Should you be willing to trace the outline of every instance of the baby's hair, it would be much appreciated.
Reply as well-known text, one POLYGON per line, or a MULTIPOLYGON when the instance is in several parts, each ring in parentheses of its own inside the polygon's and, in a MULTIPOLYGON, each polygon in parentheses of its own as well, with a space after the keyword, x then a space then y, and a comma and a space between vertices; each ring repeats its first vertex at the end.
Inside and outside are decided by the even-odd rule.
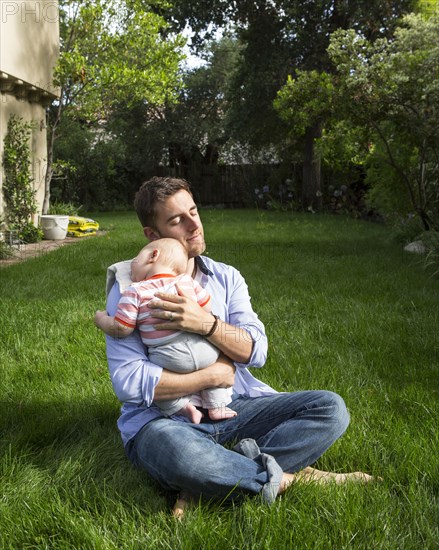
POLYGON ((160 251, 161 255, 161 261, 177 272, 179 274, 185 272, 187 267, 188 255, 187 251, 181 243, 175 239, 169 238, 163 238, 156 241, 152 241, 152 246, 156 246, 160 251))
POLYGON ((133 281, 138 282, 144 279, 148 271, 148 250, 158 249, 160 253, 158 260, 159 264, 163 264, 171 271, 177 275, 185 273, 187 267, 188 257, 188 253, 182 244, 177 240, 169 238, 163 238, 151 242, 143 248, 135 259, 131 262, 131 276, 133 281))

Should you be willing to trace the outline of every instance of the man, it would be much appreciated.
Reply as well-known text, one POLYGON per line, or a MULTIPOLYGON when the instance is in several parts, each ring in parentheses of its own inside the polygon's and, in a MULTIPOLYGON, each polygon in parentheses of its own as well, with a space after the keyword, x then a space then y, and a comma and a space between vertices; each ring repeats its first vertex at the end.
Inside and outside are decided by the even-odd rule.
MULTIPOLYGON (((162 320, 161 329, 178 330, 201 334, 221 351, 219 361, 206 369, 187 374, 172 373, 149 362, 146 351, 137 332, 125 339, 107 339, 108 363, 115 393, 124 404, 118 424, 128 457, 136 465, 144 469, 165 488, 182 492, 175 509, 175 515, 181 515, 187 498, 203 496, 220 499, 234 498, 247 494, 259 494, 269 503, 295 480, 331 481, 340 482, 348 480, 370 481, 371 477, 359 472, 340 474, 319 471, 310 467, 348 427, 349 416, 342 398, 329 391, 308 391, 292 393, 279 393, 252 376, 247 367, 262 367, 266 361, 267 341, 263 325, 252 309, 246 284, 239 271, 200 255, 205 251, 203 227, 188 184, 180 179, 155 177, 143 184, 136 195, 135 207, 146 237, 151 241, 165 237, 178 239, 188 251, 189 260, 187 270, 211 295, 213 314, 207 312, 182 292, 181 296, 159 293, 150 307, 154 309, 154 317, 162 320), (234 395, 230 408, 237 412, 237 416, 214 422, 208 419, 200 424, 191 424, 186 417, 164 418, 153 404, 153 400, 171 399, 195 393, 209 387, 233 387, 234 395)), ((126 261, 111 267, 107 311, 113 316, 121 292, 130 282, 126 261)))

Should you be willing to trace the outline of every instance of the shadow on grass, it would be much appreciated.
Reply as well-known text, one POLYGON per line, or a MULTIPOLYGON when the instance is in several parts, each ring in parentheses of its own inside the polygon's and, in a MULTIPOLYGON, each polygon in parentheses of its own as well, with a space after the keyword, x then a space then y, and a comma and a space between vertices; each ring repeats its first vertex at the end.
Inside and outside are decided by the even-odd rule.
POLYGON ((125 454, 117 427, 118 407, 111 403, 81 402, 23 402, 0 402, 0 447, 2 467, 10 484, 16 483, 15 476, 19 479, 19 483, 32 484, 32 478, 36 470, 47 479, 48 489, 64 496, 80 507, 87 507, 93 502, 100 500, 137 507, 148 513, 169 512, 176 495, 166 492, 144 472, 133 467, 125 454))
POLYGON ((67 440, 71 442, 86 437, 98 429, 106 428, 109 432, 114 431, 118 415, 118 407, 108 403, 78 402, 27 401, 23 398, 23 401, 4 401, 0 403, 0 424, 2 433, 8 434, 12 440, 25 442, 30 445, 38 448, 42 448, 55 442, 60 443, 67 440))
MULTIPOLYGON (((10 487, 19 483, 22 487, 40 482, 43 477, 50 493, 54 492, 70 502, 73 507, 84 509, 105 507, 105 501, 150 514, 163 513, 170 514, 178 493, 164 489, 144 471, 133 466, 125 455, 116 425, 118 412, 111 404, 55 402, 1 402, 0 407, 0 470, 6 473, 10 487)), ((245 494, 232 500, 214 501, 202 498, 198 503, 215 510, 227 510, 246 501, 245 494)))

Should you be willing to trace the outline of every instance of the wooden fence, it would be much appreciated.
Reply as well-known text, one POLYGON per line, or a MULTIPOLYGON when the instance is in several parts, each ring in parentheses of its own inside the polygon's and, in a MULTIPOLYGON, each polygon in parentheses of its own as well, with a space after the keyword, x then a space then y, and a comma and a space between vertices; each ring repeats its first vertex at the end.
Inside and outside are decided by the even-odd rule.
MULTIPOLYGON (((154 175, 181 177, 190 182, 195 198, 199 204, 206 206, 223 206, 229 208, 238 208, 254 205, 257 195, 256 190, 261 190, 265 186, 275 187, 282 183, 280 173, 285 173, 285 169, 281 170, 280 165, 271 164, 245 165, 207 165, 195 164, 188 167, 167 167, 161 166, 154 169, 154 175)), ((287 171, 289 177, 294 179, 296 184, 301 178, 301 167, 293 164, 287 171)))

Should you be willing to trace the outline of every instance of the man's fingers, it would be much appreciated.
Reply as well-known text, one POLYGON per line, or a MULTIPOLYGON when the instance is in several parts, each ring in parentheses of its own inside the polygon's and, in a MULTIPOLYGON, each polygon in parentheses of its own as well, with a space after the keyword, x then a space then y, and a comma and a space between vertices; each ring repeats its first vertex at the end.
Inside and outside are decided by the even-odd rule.
POLYGON ((154 298, 150 301, 148 305, 157 308, 164 308, 166 302, 170 302, 180 304, 184 302, 184 297, 173 294, 163 293, 158 291, 154 296, 154 298))
POLYGON ((189 292, 184 290, 179 284, 176 284, 176 288, 179 296, 184 297, 190 297, 189 292))
POLYGON ((150 312, 150 316, 156 319, 160 319, 171 322, 175 322, 176 320, 176 316, 179 314, 174 310, 165 310, 159 309, 161 310, 150 312))

